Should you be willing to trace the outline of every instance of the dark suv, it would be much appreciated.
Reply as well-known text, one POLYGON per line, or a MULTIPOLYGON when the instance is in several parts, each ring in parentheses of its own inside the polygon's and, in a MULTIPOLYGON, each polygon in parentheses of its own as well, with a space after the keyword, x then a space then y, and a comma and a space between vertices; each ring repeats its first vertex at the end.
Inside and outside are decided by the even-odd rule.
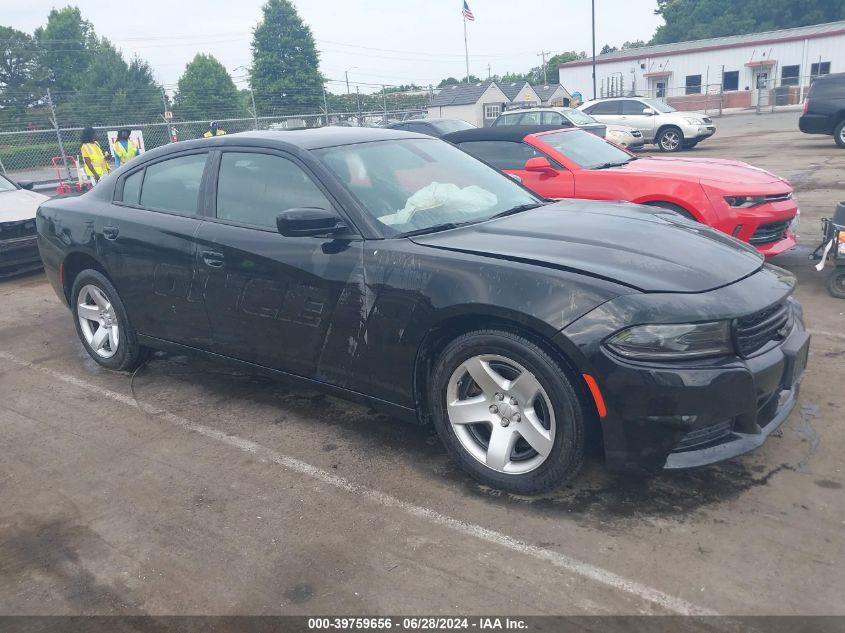
POLYGON ((811 86, 804 104, 804 111, 799 122, 799 127, 802 132, 810 134, 818 134, 833 135, 835 141, 839 147, 845 148, 845 73, 838 73, 823 76, 816 79, 811 86))

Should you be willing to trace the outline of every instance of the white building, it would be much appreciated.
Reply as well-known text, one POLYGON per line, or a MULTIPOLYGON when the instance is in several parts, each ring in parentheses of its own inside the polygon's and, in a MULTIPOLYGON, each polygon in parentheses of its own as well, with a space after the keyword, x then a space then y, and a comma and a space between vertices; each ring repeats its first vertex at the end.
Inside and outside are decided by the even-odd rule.
POLYGON ((526 82, 513 82, 511 83, 502 83, 498 84, 510 101, 509 108, 532 107, 536 107, 540 105, 541 99, 533 88, 526 82))
POLYGON ((679 109, 699 110, 719 104, 726 108, 801 103, 812 78, 821 74, 845 71, 845 21, 776 31, 636 48, 596 56, 596 95, 593 94, 592 63, 591 58, 560 64, 559 79, 574 96, 577 91, 586 100, 596 97, 634 94, 663 98, 679 109))
POLYGON ((428 117, 440 117, 464 120, 479 127, 489 126, 499 115, 511 101, 499 86, 492 80, 478 83, 460 84, 445 87, 435 94, 427 108, 428 117))
POLYGON ((540 105, 546 107, 552 106, 557 107, 568 107, 571 103, 571 95, 560 83, 556 84, 534 85, 532 87, 540 99, 540 105))

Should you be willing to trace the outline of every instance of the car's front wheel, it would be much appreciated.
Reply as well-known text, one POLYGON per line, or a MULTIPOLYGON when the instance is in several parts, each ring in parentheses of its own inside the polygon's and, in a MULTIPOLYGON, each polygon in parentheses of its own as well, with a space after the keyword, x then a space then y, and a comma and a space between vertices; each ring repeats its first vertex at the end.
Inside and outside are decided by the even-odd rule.
POLYGON ((837 266, 828 278, 828 289, 831 295, 836 298, 845 299, 845 266, 837 266))
POLYGON ((518 494, 537 494, 557 487, 574 477, 583 462, 585 435, 584 408, 566 369, 536 344, 524 337, 505 331, 486 330, 467 333, 455 339, 442 352, 432 377, 429 404, 437 431, 452 458, 469 474, 482 484, 518 494))
POLYGON ((75 279, 71 293, 71 306, 78 335, 89 355, 99 364, 109 369, 131 371, 144 361, 144 350, 138 343, 136 334, 130 323, 124 306, 115 288, 109 279, 99 271, 88 269, 79 273, 75 279))
POLYGON ((684 139, 682 131, 678 128, 673 126, 669 126, 661 130, 657 136, 656 143, 660 150, 666 152, 673 152, 680 151, 683 147, 684 139))

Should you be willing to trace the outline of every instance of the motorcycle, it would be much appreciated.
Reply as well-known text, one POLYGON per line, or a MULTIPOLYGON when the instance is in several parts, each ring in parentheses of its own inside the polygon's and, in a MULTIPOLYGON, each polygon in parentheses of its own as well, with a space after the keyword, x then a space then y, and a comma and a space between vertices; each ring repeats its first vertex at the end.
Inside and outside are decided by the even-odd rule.
POLYGON ((820 272, 824 269, 828 260, 835 266, 827 282, 828 290, 833 297, 845 299, 845 201, 837 204, 832 218, 822 218, 822 224, 823 240, 811 255, 812 259, 820 259, 815 269, 820 272))

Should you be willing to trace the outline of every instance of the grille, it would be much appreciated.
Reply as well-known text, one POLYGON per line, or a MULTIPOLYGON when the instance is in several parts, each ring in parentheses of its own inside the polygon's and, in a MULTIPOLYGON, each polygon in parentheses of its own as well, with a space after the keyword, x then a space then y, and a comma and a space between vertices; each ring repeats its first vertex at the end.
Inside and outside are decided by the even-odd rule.
POLYGON ((760 225, 749 240, 752 245, 757 245, 771 243, 779 241, 785 238, 787 230, 792 220, 784 221, 760 225))
POLYGON ((731 433, 733 428, 733 420, 729 419, 712 425, 693 430, 684 436, 674 450, 677 451, 687 450, 696 447, 716 442, 720 440, 731 433))
POLYGON ((789 320, 789 306, 783 302, 752 315, 738 319, 736 326, 736 341, 738 350, 741 355, 746 357, 759 350, 771 341, 779 337, 781 331, 789 320))
POLYGON ((8 240, 32 236, 36 234, 36 223, 34 219, 0 223, 0 240, 8 240))
POLYGON ((636 138, 641 137, 642 137, 642 133, 638 130, 631 130, 631 135, 636 138))

